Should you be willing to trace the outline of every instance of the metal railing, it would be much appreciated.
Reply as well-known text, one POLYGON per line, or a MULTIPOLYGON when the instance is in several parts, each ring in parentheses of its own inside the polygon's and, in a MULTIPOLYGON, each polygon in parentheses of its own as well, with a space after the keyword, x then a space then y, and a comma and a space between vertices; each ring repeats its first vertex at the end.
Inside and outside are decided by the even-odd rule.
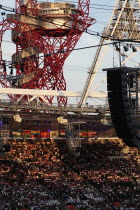
POLYGON ((46 111, 44 110, 56 111, 75 112, 96 113, 100 113, 104 114, 108 110, 108 106, 100 105, 86 105, 82 107, 78 107, 78 105, 76 104, 68 104, 65 106, 60 106, 56 103, 51 104, 53 105, 48 105, 48 104, 36 101, 26 101, 14 102, 9 99, 4 99, 0 100, 0 109, 5 109, 3 108, 9 109, 13 108, 16 109, 20 109, 25 110, 23 109, 46 111))

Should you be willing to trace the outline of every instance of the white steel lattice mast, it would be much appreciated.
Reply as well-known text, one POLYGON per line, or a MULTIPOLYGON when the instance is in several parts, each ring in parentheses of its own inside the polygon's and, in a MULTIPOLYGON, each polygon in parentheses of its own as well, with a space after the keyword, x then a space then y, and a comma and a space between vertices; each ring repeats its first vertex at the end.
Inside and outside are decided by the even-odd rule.
MULTIPOLYGON (((139 41, 140 39, 140 0, 116 0, 113 11, 112 10, 112 15, 110 19, 107 27, 105 28, 103 33, 105 37, 108 37, 108 44, 111 40, 115 39, 126 40, 125 44, 126 43, 128 39, 132 39, 134 41, 139 41)), ((100 46, 99 46, 96 52, 91 68, 89 74, 88 78, 83 91, 79 105, 80 107, 85 103, 90 90, 91 86, 93 83, 97 72, 101 64, 106 51, 108 46, 104 47, 104 49, 100 46)), ((121 64, 123 64, 127 62, 136 52, 135 49, 130 55, 126 55, 120 52, 124 57, 125 58, 122 62, 121 64)), ((105 40, 107 40, 107 39, 103 37, 100 41, 99 45, 104 45, 105 40)), ((97 87, 102 83, 101 81, 97 87)), ((96 87, 95 87, 92 91, 96 89, 96 87)), ((138 47, 137 51, 140 50, 138 47)))

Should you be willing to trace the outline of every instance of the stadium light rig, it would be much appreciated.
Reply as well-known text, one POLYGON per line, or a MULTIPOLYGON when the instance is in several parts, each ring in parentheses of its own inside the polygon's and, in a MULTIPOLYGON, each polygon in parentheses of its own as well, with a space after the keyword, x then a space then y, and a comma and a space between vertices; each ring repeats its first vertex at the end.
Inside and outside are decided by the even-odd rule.
MULTIPOLYGON (((7 30, 11 30, 12 41, 16 47, 16 52, 12 56, 12 68, 13 66, 12 72, 17 79, 16 83, 8 80, 4 76, 0 81, 3 88, 12 88, 35 89, 58 90, 66 90, 66 82, 63 73, 63 66, 66 59, 77 43, 82 34, 94 21, 94 19, 89 17, 89 8, 90 0, 78 0, 78 6, 72 3, 62 2, 44 2, 40 3, 35 0, 15 0, 16 6, 14 14, 7 14, 6 18, 0 24, 1 29, 0 40, 0 74, 4 74, 7 75, 7 72, 2 70, 6 67, 2 64, 2 42, 4 34, 7 30), (38 56, 42 53, 44 56, 38 56), (49 54, 49 56, 45 56, 45 55, 49 54), (23 77, 18 77, 20 75, 23 77)), ((67 105, 67 97, 60 96, 57 97, 58 105, 67 105)), ((51 105, 54 96, 44 96, 51 105)), ((8 95, 13 100, 17 100, 21 96, 8 95)), ((28 100, 26 94, 22 99, 28 100)))

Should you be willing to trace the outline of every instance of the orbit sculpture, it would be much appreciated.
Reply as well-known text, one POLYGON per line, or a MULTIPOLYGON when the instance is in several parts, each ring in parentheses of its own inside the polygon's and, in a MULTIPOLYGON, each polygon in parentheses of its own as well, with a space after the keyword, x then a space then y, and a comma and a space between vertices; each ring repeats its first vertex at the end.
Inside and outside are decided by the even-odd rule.
MULTIPOLYGON (((78 0, 78 6, 71 3, 46 2, 38 3, 37 0, 15 0, 16 6, 14 14, 8 14, 6 18, 0 24, 1 31, 0 32, 0 75, 2 76, 0 79, 1 86, 4 88, 10 87, 11 88, 36 89, 55 90, 66 90, 66 83, 63 72, 63 66, 66 59, 73 49, 84 31, 93 23, 94 19, 89 17, 89 8, 90 0, 78 0), (6 68, 7 63, 3 60, 2 51, 2 42, 4 34, 7 30, 11 30, 12 40, 16 47, 16 52, 12 56, 12 61, 10 66, 11 70, 10 72, 11 76, 9 78, 6 68)), ((67 105, 67 97, 60 96, 57 97, 58 105, 67 105)), ((45 100, 51 105, 54 96, 44 96, 45 100)), ((20 98, 20 96, 8 95, 12 101, 20 98)), ((28 96, 24 95, 24 100, 29 100, 28 96)))

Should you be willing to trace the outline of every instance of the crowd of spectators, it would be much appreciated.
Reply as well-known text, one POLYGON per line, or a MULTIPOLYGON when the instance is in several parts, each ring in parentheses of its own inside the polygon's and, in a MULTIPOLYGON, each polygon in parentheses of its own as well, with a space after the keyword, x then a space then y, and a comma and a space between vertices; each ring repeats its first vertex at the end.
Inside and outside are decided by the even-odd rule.
POLYGON ((77 156, 70 152, 65 140, 57 140, 53 141, 49 140, 46 141, 39 139, 37 141, 29 140, 13 141, 10 143, 11 149, 4 157, 0 157, 0 177, 1 175, 0 184, 1 191, 0 194, 0 202, 1 210, 11 209, 16 210, 24 209, 39 210, 55 210, 68 209, 73 206, 78 209, 84 210, 97 209, 129 209, 136 210, 140 209, 140 203, 139 199, 140 189, 139 185, 140 175, 140 166, 137 158, 140 154, 137 149, 133 148, 133 152, 128 151, 126 145, 122 144, 119 140, 113 141, 107 140, 103 142, 96 140, 92 142, 82 142, 81 147, 78 148, 79 155, 77 156))
POLYGON ((122 142, 118 141, 111 141, 107 140, 103 142, 99 141, 98 142, 94 141, 91 145, 86 143, 81 147, 80 152, 80 158, 75 156, 75 158, 71 158, 69 162, 70 156, 65 145, 61 144, 62 149, 61 152, 63 153, 66 164, 70 164, 72 168, 91 184, 108 196, 108 199, 113 202, 116 201, 120 207, 121 205, 125 209, 140 209, 140 199, 139 201, 140 189, 139 183, 140 177, 140 165, 136 157, 139 156, 140 158, 140 153, 137 148, 133 148, 133 153, 130 153, 126 145, 122 144, 122 142))

